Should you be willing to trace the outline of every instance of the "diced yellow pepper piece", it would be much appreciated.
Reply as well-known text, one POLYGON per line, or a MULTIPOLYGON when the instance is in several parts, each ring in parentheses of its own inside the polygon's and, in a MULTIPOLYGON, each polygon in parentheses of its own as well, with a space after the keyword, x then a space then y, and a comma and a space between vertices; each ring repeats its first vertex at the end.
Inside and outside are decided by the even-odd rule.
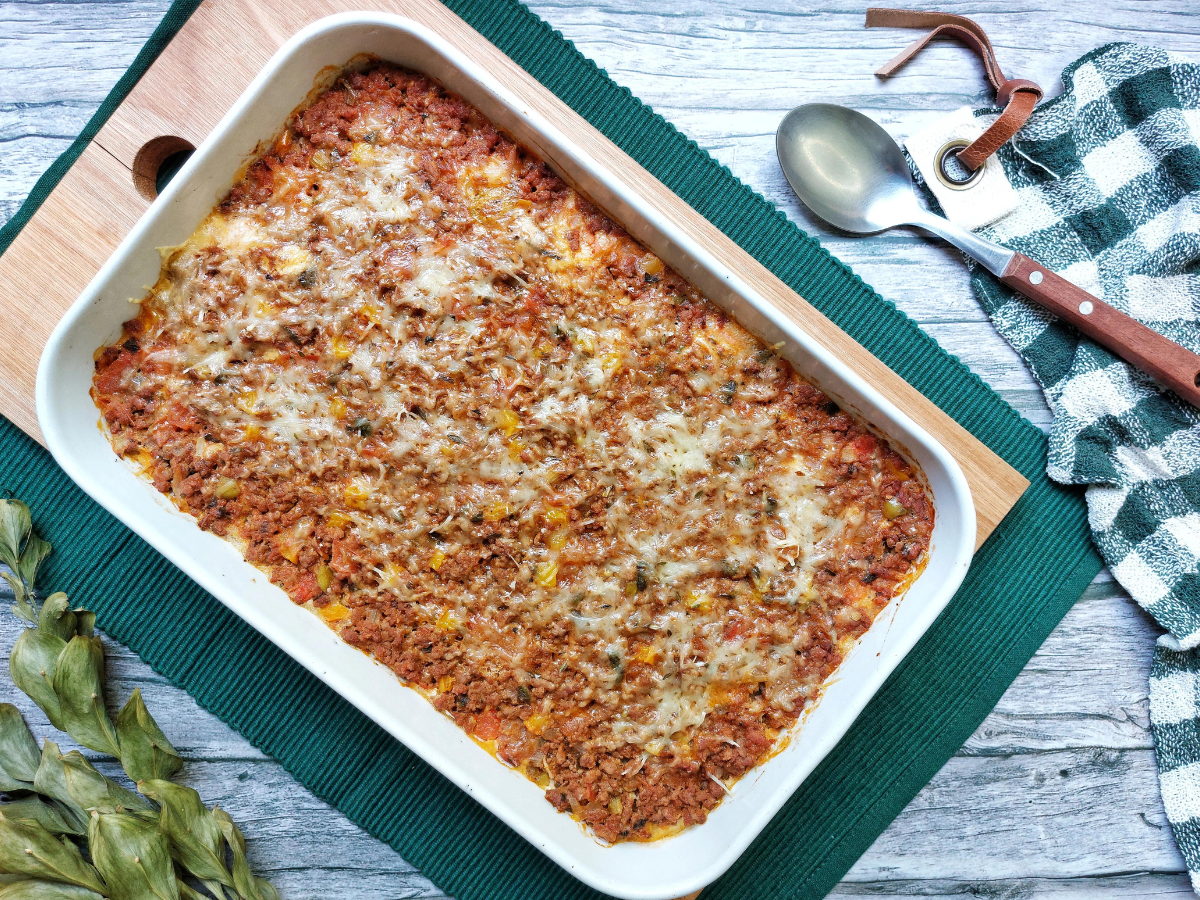
POLYGON ((435 627, 443 631, 448 631, 457 630, 460 623, 454 611, 450 609, 446 609, 435 622, 435 627))
POLYGON ((347 620, 351 618, 351 611, 346 607, 339 603, 333 603, 318 609, 318 613, 326 623, 331 624, 347 620))
POLYGON ((446 561, 447 555, 444 551, 439 548, 433 554, 430 559, 429 565, 433 570, 438 571, 446 561))
POLYGON ((326 517, 326 525, 333 528, 343 528, 351 522, 350 517, 339 511, 334 511, 326 517))
POLYGON ((565 529, 560 529, 551 535, 547 543, 548 548, 554 552, 560 551, 565 547, 568 542, 569 536, 569 532, 565 529))
POLYGON ((507 517, 510 511, 508 504, 501 501, 493 501, 486 506, 483 511, 483 518, 487 521, 491 522, 498 521, 507 517))
POLYGON ((280 555, 293 564, 297 562, 299 553, 299 546, 285 542, 280 544, 279 549, 280 555))
POLYGON ((344 419, 347 414, 347 409, 343 401, 339 397, 334 397, 329 404, 329 411, 331 416, 338 420, 344 419))
POLYGON ((331 348, 335 358, 343 360, 348 358, 352 355, 353 347, 341 336, 336 336, 331 339, 331 348))
POLYGON ((710 599, 701 595, 694 591, 688 593, 687 604, 688 608, 703 612, 707 612, 711 607, 711 603, 710 599))
POLYGON ((437 688, 440 693, 445 693, 449 692, 453 689, 455 682, 454 676, 449 675, 442 675, 437 680, 437 688))
POLYGON ((377 306, 370 304, 366 304, 359 311, 362 316, 369 321, 378 325, 381 321, 381 312, 377 306))
POLYGON ((600 359, 602 369, 609 375, 613 374, 621 368, 623 361, 623 355, 616 352, 610 351, 601 355, 600 359))
POLYGON ((315 574, 316 580, 319 587, 322 591, 328 590, 333 578, 333 573, 331 568, 327 564, 323 564, 317 567, 315 574))
POLYGON ((558 570, 558 566, 556 562, 547 562, 540 567, 535 577, 536 583, 541 586, 547 588, 555 587, 558 570))
POLYGON ((564 508, 556 506, 548 506, 544 514, 547 522, 557 525, 565 525, 569 520, 569 514, 564 508))
POLYGON ((551 722, 550 717, 541 713, 535 713, 527 718, 524 722, 525 727, 531 734, 540 735, 551 722))
POLYGON ((649 664, 653 664, 657 658, 657 654, 654 648, 648 645, 644 645, 637 650, 632 656, 636 661, 649 664))
POLYGON ((377 156, 377 149, 367 142, 355 142, 351 150, 350 155, 351 160, 359 165, 366 165, 371 163, 377 156))
POLYGON ((274 313, 275 308, 270 299, 260 294, 255 294, 251 301, 251 312, 255 317, 262 318, 270 317, 274 313))
POLYGON ((225 500, 229 500, 236 499, 240 493, 240 487, 237 481, 233 479, 222 477, 218 482, 215 493, 218 498, 225 500))
POLYGON ((520 420, 517 414, 509 408, 500 412, 498 419, 499 427, 503 430, 506 437, 510 437, 518 431, 520 427, 520 420))
POLYGON ((360 476, 352 479, 345 487, 343 499, 347 506, 357 509, 365 509, 370 498, 371 488, 368 480, 360 476))
POLYGON ((249 414, 257 414, 258 410, 259 400, 257 392, 253 390, 245 390, 240 392, 234 401, 236 407, 249 414))
POLYGON ((520 452, 526 447, 525 443, 519 439, 515 438, 508 442, 508 449, 511 455, 515 456, 519 456, 520 452))
POLYGON ((656 275, 663 271, 664 265, 661 260, 654 256, 646 256, 642 261, 644 270, 647 274, 656 275))
POLYGON ((887 519, 892 520, 908 513, 908 509, 894 499, 887 499, 883 505, 883 512, 887 519))
POLYGON ((619 797, 615 797, 609 801, 608 808, 609 813, 615 815, 620 815, 623 810, 623 805, 621 800, 619 797))
POLYGON ((276 348, 270 346, 263 354, 263 359, 268 362, 273 362, 278 361, 281 357, 280 351, 276 348))
POLYGON ((261 427, 256 424, 247 424, 240 428, 237 436, 238 442, 247 442, 257 440, 261 435, 261 427))

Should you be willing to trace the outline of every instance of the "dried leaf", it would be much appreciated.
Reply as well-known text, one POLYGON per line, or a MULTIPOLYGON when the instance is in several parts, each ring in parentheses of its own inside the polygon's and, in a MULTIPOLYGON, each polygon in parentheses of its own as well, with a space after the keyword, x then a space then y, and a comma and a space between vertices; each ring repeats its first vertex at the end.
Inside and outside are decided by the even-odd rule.
POLYGON ((12 820, 0 811, 0 871, 46 880, 79 885, 103 894, 108 891, 96 869, 86 863, 76 848, 69 841, 63 842, 39 824, 12 820))
POLYGON ((103 648, 100 638, 77 635, 68 642, 58 659, 53 678, 54 691, 58 698, 62 723, 59 727, 80 744, 93 750, 119 758, 120 754, 117 733, 104 705, 103 694, 104 669, 103 648))
POLYGON ((56 743, 48 740, 44 742, 40 761, 34 780, 34 785, 37 792, 58 802, 80 834, 86 832, 88 816, 84 809, 73 801, 67 786, 65 767, 60 749, 56 743))
POLYGON ((234 883, 224 865, 223 834, 221 824, 192 788, 159 779, 140 782, 138 786, 141 791, 160 804, 159 828, 170 840, 173 857, 189 872, 202 881, 215 881, 231 887, 234 883))
POLYGON ((50 543, 41 538, 36 532, 30 531, 25 547, 22 551, 15 570, 23 579, 28 588, 32 590, 35 585, 37 571, 42 561, 48 556, 52 549, 50 543))
POLYGON ((0 561, 16 572, 18 568, 21 553, 32 527, 29 508, 22 502, 15 500, 0 500, 0 561))
POLYGON ((220 826, 223 836, 230 849, 232 857, 231 872, 235 889, 243 900, 277 900, 279 894, 267 880, 253 876, 246 855, 246 846, 244 836, 230 815, 222 809, 214 806, 212 814, 220 826))
POLYGON ((45 713, 54 727, 64 731, 61 707, 54 685, 58 658, 67 645, 63 638, 35 629, 25 629, 18 638, 10 655, 9 664, 10 674, 17 687, 30 697, 45 713))
POLYGON ((77 751, 71 751, 61 757, 67 791, 76 805, 86 811, 97 810, 103 812, 151 810, 151 805, 138 794, 123 787, 98 771, 77 751))
POLYGON ((86 829, 79 824, 75 816, 55 801, 35 796, 31 796, 1 804, 0 811, 11 820, 33 820, 55 835, 69 834, 79 836, 85 835, 86 829))
POLYGON ((120 761, 127 774, 135 783, 155 779, 168 779, 176 775, 182 766, 182 759, 160 729, 146 708, 139 689, 135 689, 129 700, 118 715, 116 725, 121 752, 120 761))
POLYGON ((25 880, 8 884, 0 884, 0 900, 104 900, 101 895, 80 886, 33 880, 25 880))
MULTIPOLYGON (((181 900, 210 900, 207 897, 189 886, 184 882, 177 879, 177 885, 181 900)), ((217 893, 217 896, 223 900, 223 895, 217 893)), ((0 900, 3 900, 2 894, 0 900)))
POLYGON ((139 817, 121 813, 103 814, 97 813, 90 818, 88 833, 89 847, 96 867, 111 887, 111 896, 127 900, 179 900, 180 895, 170 855, 168 838, 160 832, 155 824, 139 817))
POLYGON ((6 581, 13 592, 16 603, 12 608, 15 615, 20 619, 30 624, 36 624, 36 612, 23 582, 17 574, 6 571, 0 573, 0 577, 6 581))
POLYGON ((56 592, 47 598, 43 604, 38 616, 37 626, 39 631, 57 636, 67 642, 78 633, 78 624, 76 612, 68 607, 69 600, 64 592, 56 592))
POLYGON ((39 753, 33 737, 16 707, 6 703, 0 703, 0 791, 33 790, 33 779, 39 763, 39 753))

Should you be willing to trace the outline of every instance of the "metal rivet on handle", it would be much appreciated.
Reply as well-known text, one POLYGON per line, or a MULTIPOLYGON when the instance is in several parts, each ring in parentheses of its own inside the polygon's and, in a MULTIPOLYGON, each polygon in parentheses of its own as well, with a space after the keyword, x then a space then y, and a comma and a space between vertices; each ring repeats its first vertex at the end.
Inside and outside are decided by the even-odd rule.
POLYGON ((1081 302, 1078 309, 1081 314, 1088 315, 1092 313, 1094 309, 1093 302, 1086 300, 1081 302))
POLYGON ((1043 273, 1036 270, 1030 273, 1029 278, 1030 283, 1037 285, 1043 282, 1043 273))

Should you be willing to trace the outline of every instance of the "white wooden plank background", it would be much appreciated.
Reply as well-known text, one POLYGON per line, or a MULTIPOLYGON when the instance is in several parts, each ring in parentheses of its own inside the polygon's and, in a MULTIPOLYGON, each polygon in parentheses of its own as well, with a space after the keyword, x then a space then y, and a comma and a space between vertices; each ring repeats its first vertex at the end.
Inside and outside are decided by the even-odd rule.
MULTIPOLYGON (((1190 891, 1161 806, 1147 716, 1147 673, 1157 628, 1104 572, 1036 655, 982 726, 854 867, 833 895, 1029 898, 1189 897, 1190 891)), ((989 100, 979 67, 964 49, 948 44, 929 49, 897 78, 881 84, 870 73, 914 36, 908 32, 861 29, 863 9, 826 0, 534 0, 530 5, 597 62, 822 241, 1040 427, 1050 417, 1027 370, 977 309, 959 257, 937 243, 906 233, 865 240, 835 237, 801 210, 781 177, 773 155, 773 130, 787 108, 816 99, 854 105, 903 137, 940 113, 989 100)), ((189 759, 184 778, 209 800, 222 802, 245 826, 259 870, 273 878, 288 898, 438 898, 441 893, 389 848, 369 837, 298 785, 282 769, 123 649, 112 644, 112 695, 121 701, 138 685, 166 731, 189 759)), ((14 213, 38 176, 68 146, 168 8, 168 0, 0 0, 0 222, 14 213)), ((1089 49, 1112 40, 1135 40, 1200 56, 1200 9, 1193 0, 1009 3, 948 1, 938 7, 972 16, 987 28, 1009 75, 1032 78, 1057 94, 1061 68, 1089 49)), ((0 613, 0 647, 6 655, 17 633, 13 617, 0 613)), ((19 703, 38 734, 50 731, 39 711, 19 703)), ((0 679, 0 699, 21 701, 6 679, 0 679)))

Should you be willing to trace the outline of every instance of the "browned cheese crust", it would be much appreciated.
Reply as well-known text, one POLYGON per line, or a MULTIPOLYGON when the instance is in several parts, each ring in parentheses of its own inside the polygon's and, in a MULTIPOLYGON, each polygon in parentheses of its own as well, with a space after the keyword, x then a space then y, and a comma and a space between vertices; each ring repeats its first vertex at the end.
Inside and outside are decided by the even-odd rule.
POLYGON ((934 508, 913 466, 712 304, 526 150, 498 132, 477 110, 423 76, 375 63, 341 78, 296 115, 188 242, 167 256, 161 277, 117 342, 98 353, 93 393, 116 449, 202 527, 234 542, 290 596, 413 686, 495 755, 543 786, 548 800, 608 841, 651 839, 703 821, 735 780, 770 755, 878 613, 917 575, 929 547, 934 508))

